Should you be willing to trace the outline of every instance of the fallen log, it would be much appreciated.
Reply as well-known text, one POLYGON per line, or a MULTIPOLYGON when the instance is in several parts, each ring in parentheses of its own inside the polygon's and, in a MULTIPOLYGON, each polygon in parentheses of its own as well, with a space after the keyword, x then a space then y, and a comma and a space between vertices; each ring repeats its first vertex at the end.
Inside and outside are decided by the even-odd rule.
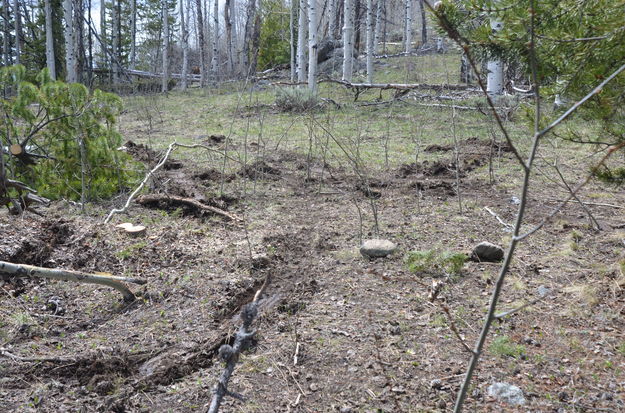
POLYGON ((232 221, 241 221, 241 218, 235 215, 216 207, 205 204, 195 199, 189 198, 185 198, 177 196, 164 194, 165 195, 157 194, 148 194, 137 197, 136 202, 144 206, 149 205, 162 204, 174 207, 183 206, 187 206, 201 211, 205 211, 220 215, 232 221))
POLYGON ((34 277, 76 282, 102 285, 114 288, 121 292, 125 301, 130 302, 135 300, 135 296, 122 282, 138 284, 146 284, 146 281, 140 279, 116 276, 104 273, 86 273, 78 271, 48 268, 39 267, 25 264, 17 264, 0 261, 0 274, 11 275, 21 277, 34 277))

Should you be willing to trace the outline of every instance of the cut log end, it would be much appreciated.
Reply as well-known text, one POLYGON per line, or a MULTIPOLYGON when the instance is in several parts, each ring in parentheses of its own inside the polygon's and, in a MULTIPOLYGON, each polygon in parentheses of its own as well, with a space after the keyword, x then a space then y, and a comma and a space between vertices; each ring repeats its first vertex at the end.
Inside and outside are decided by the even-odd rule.
POLYGON ((124 223, 116 225, 116 228, 118 228, 122 230, 126 233, 133 236, 137 236, 145 233, 146 231, 146 227, 141 225, 135 225, 131 223, 124 223))
POLYGON ((9 150, 12 155, 17 156, 23 153, 23 149, 21 145, 17 144, 12 144, 11 146, 10 144, 9 150))

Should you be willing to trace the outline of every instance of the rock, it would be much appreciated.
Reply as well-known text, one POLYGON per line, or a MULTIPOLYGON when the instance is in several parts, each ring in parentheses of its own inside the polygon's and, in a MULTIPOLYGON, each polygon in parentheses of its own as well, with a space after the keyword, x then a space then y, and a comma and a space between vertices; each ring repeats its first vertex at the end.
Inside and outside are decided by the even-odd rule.
POLYGON ((482 242, 473 249, 471 255, 471 259, 482 262, 498 262, 503 260, 504 256, 504 252, 503 248, 494 244, 487 242, 482 242))
POLYGON ((376 258, 385 257, 392 253, 397 249, 397 245, 389 240, 379 239, 372 239, 364 241, 360 249, 360 253, 365 257, 372 258, 376 258))
POLYGON ((330 38, 326 38, 319 42, 317 49, 318 49, 317 56, 318 64, 319 64, 327 60, 332 56, 332 52, 336 49, 341 47, 341 42, 330 38))
POLYGON ((497 382, 488 387, 488 395, 498 400, 511 405, 525 405, 526 401, 522 391, 519 387, 503 382, 497 382))

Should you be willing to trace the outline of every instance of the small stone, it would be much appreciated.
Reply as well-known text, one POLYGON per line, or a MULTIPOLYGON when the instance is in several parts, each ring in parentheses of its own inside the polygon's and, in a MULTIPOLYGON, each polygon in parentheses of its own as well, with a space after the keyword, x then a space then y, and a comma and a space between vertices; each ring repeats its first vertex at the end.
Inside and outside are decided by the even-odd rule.
POLYGON ((399 326, 392 326, 390 329, 390 334, 394 336, 401 335, 401 327, 399 326))
POLYGON ((430 382, 430 386, 431 388, 436 390, 441 389, 443 385, 442 386, 442 381, 438 379, 435 379, 430 382))
POLYGON ((392 392, 399 394, 405 394, 406 392, 405 388, 402 386, 396 386, 391 389, 392 392))
POLYGON ((360 249, 360 253, 364 256, 370 258, 378 258, 385 257, 389 255, 394 252, 397 248, 396 244, 388 240, 380 239, 371 239, 364 241, 360 249))
POLYGON ((504 256, 504 252, 503 248, 494 244, 487 242, 482 242, 473 249, 471 255, 471 259, 482 262, 498 262, 503 260, 504 256))
POLYGON ((347 406, 345 406, 340 409, 340 413, 350 413, 352 412, 352 408, 347 406))
POLYGON ((445 409, 447 407, 447 403, 443 400, 440 400, 437 405, 438 408, 441 409, 445 409))
POLYGON ((309 386, 310 391, 315 392, 319 390, 319 388, 317 384, 313 383, 312 382, 309 386))
POLYGON ((517 386, 502 382, 497 382, 488 387, 488 395, 498 400, 511 405, 523 405, 526 403, 525 398, 521 389, 517 386))

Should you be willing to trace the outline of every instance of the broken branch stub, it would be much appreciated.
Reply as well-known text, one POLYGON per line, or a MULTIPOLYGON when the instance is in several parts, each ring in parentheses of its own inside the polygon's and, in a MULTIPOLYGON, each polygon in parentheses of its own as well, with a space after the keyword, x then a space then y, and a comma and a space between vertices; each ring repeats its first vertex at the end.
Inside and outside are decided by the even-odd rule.
POLYGON ((17 264, 0 261, 0 274, 6 274, 21 277, 34 277, 93 284, 103 285, 117 289, 123 296, 125 302, 134 301, 135 296, 122 282, 138 284, 146 284, 145 280, 133 278, 116 276, 104 273, 93 274, 70 270, 55 269, 39 267, 25 264, 17 264))

